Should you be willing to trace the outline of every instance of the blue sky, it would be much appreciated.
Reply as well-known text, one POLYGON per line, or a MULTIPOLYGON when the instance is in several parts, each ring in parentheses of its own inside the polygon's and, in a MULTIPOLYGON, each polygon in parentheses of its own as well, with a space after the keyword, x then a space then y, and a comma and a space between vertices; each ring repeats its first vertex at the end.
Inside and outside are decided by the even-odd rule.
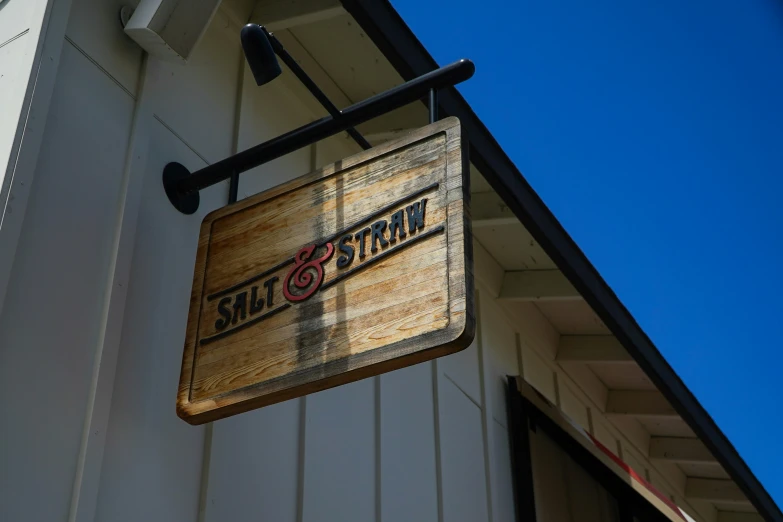
POLYGON ((739 451, 779 505, 783 505, 782 452, 779 439, 783 426, 783 358, 781 338, 783 285, 783 204, 783 3, 779 0, 701 0, 652 2, 552 0, 488 0, 392 0, 395 7, 441 65, 466 56, 476 62, 477 74, 459 88, 527 178, 739 451))

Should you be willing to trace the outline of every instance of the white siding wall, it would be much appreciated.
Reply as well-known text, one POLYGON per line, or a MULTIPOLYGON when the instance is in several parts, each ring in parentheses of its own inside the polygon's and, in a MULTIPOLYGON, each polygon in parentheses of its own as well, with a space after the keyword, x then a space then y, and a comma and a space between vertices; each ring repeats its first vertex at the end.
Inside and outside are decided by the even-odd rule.
MULTIPOLYGON (((650 481, 657 489, 670 498, 697 521, 714 522, 717 516, 713 507, 705 502, 684 500, 685 477, 682 471, 675 465, 659 462, 653 463, 648 459, 649 435, 636 421, 624 423, 622 431, 617 428, 604 413, 607 390, 588 368, 578 384, 556 363, 555 357, 559 336, 549 322, 533 305, 518 307, 512 311, 502 308, 495 303, 487 304, 489 293, 479 281, 479 292, 484 302, 481 306, 481 329, 490 331, 495 335, 512 325, 519 339, 520 371, 527 381, 578 424, 637 471, 640 476, 650 481)), ((484 351, 496 358, 500 357, 501 343, 481 335, 485 342, 484 351)))
MULTIPOLYGON (((36 36, 30 34, 30 29, 41 25, 42 20, 33 20, 33 12, 36 6, 34 1, 10 1, 0 9, 0 114, 4 115, 0 123, 0 156, 1 174, 5 173, 23 105, 24 95, 33 63, 29 56, 30 43, 36 36)), ((4 178, 0 175, 0 187, 4 178)))
MULTIPOLYGON (((219 13, 187 68, 146 58, 121 32, 116 19, 121 0, 74 0, 68 26, 59 34, 58 73, 20 241, 15 251, 5 309, 0 316, 0 503, 0 521, 150 521, 375 521, 504 522, 514 519, 505 399, 505 376, 521 374, 611 448, 631 445, 604 419, 589 398, 602 390, 580 390, 552 361, 558 336, 533 307, 521 316, 508 317, 487 291, 477 290, 479 325, 475 343, 459 354, 199 427, 192 427, 175 417, 174 405, 200 218, 226 203, 226 183, 202 191, 199 212, 191 217, 176 212, 164 195, 159 177, 166 163, 177 160, 193 170, 318 117, 301 98, 301 86, 286 77, 258 89, 245 71, 235 28, 219 13)), ((357 150, 340 136, 267 164, 241 177, 240 198, 251 195, 357 150)), ((668 478, 655 473, 654 479, 665 491, 668 478)), ((637 454, 640 467, 647 465, 644 454, 637 454)))
MULTIPOLYGON (((301 99, 301 87, 286 77, 258 89, 245 71, 235 29, 218 15, 187 68, 147 58, 123 35, 115 21, 120 1, 75 0, 64 32, 58 72, 25 223, 15 257, 5 312, 0 317, 0 416, 14 421, 2 423, 2 520, 197 521, 440 520, 448 522, 510 520, 512 501, 501 375, 516 358, 513 331, 505 329, 504 350, 482 366, 480 341, 458 355, 284 403, 203 427, 191 427, 174 416, 174 404, 198 230, 202 215, 226 203, 225 183, 202 192, 198 215, 184 216, 171 207, 160 186, 161 169, 172 160, 196 169, 318 117, 301 99)), ((280 159, 242 176, 239 197, 251 195, 358 150, 350 141, 337 137, 280 159)))
POLYGON ((56 70, 48 59, 59 56, 62 38, 55 38, 54 44, 44 47, 44 35, 49 31, 62 32, 71 0, 60 0, 52 10, 52 0, 8 0, 0 4, 0 312, 2 308, 15 252, 26 209, 29 190, 36 168, 38 146, 43 138, 44 124, 50 101, 56 70), (24 151, 22 143, 32 154, 24 151))
POLYGON ((58 520, 67 514, 80 447, 106 281, 117 202, 134 102, 73 47, 65 46, 61 59, 61 73, 51 104, 33 188, 31 192, 0 323, 0 418, 0 443, 2 492, 29 491, 47 502, 12 494, 0 507, 10 513, 1 520, 58 520))

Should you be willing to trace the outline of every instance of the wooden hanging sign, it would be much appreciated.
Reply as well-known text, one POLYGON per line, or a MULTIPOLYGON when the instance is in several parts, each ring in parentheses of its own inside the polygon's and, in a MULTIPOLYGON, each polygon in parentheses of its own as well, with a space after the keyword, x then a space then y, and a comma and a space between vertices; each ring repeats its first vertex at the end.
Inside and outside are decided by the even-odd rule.
POLYGON ((178 415, 191 424, 203 423, 425 361, 461 350, 472 342, 475 328, 473 297, 471 235, 468 202, 468 173, 458 119, 448 118, 413 132, 403 138, 354 155, 315 172, 207 215, 201 227, 177 402, 178 415))

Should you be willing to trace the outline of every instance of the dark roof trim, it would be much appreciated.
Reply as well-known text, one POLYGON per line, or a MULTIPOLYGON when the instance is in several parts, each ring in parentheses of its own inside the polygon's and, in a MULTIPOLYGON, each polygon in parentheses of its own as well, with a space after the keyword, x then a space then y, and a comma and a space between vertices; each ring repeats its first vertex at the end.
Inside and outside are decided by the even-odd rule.
MULTIPOLYGON (((619 340, 678 412, 711 451, 759 512, 766 520, 783 522, 783 514, 733 446, 667 362, 615 294, 535 192, 462 96, 453 88, 442 92, 439 97, 441 112, 459 117, 470 141, 471 160, 504 201, 619 340)), ((342 0, 343 5, 406 81, 435 69, 439 66, 387 0, 342 0)))

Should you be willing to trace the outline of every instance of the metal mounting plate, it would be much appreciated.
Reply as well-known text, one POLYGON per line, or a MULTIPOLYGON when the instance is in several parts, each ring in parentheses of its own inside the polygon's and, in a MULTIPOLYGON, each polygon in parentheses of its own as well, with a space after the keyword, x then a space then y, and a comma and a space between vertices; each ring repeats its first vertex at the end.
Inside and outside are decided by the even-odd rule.
POLYGON ((167 196, 176 209, 184 214, 189 215, 196 212, 200 203, 200 197, 198 192, 194 192, 189 194, 184 194, 176 190, 177 182, 180 180, 189 177, 191 174, 189 170, 181 164, 176 162, 170 162, 164 169, 162 177, 163 185, 167 196))

